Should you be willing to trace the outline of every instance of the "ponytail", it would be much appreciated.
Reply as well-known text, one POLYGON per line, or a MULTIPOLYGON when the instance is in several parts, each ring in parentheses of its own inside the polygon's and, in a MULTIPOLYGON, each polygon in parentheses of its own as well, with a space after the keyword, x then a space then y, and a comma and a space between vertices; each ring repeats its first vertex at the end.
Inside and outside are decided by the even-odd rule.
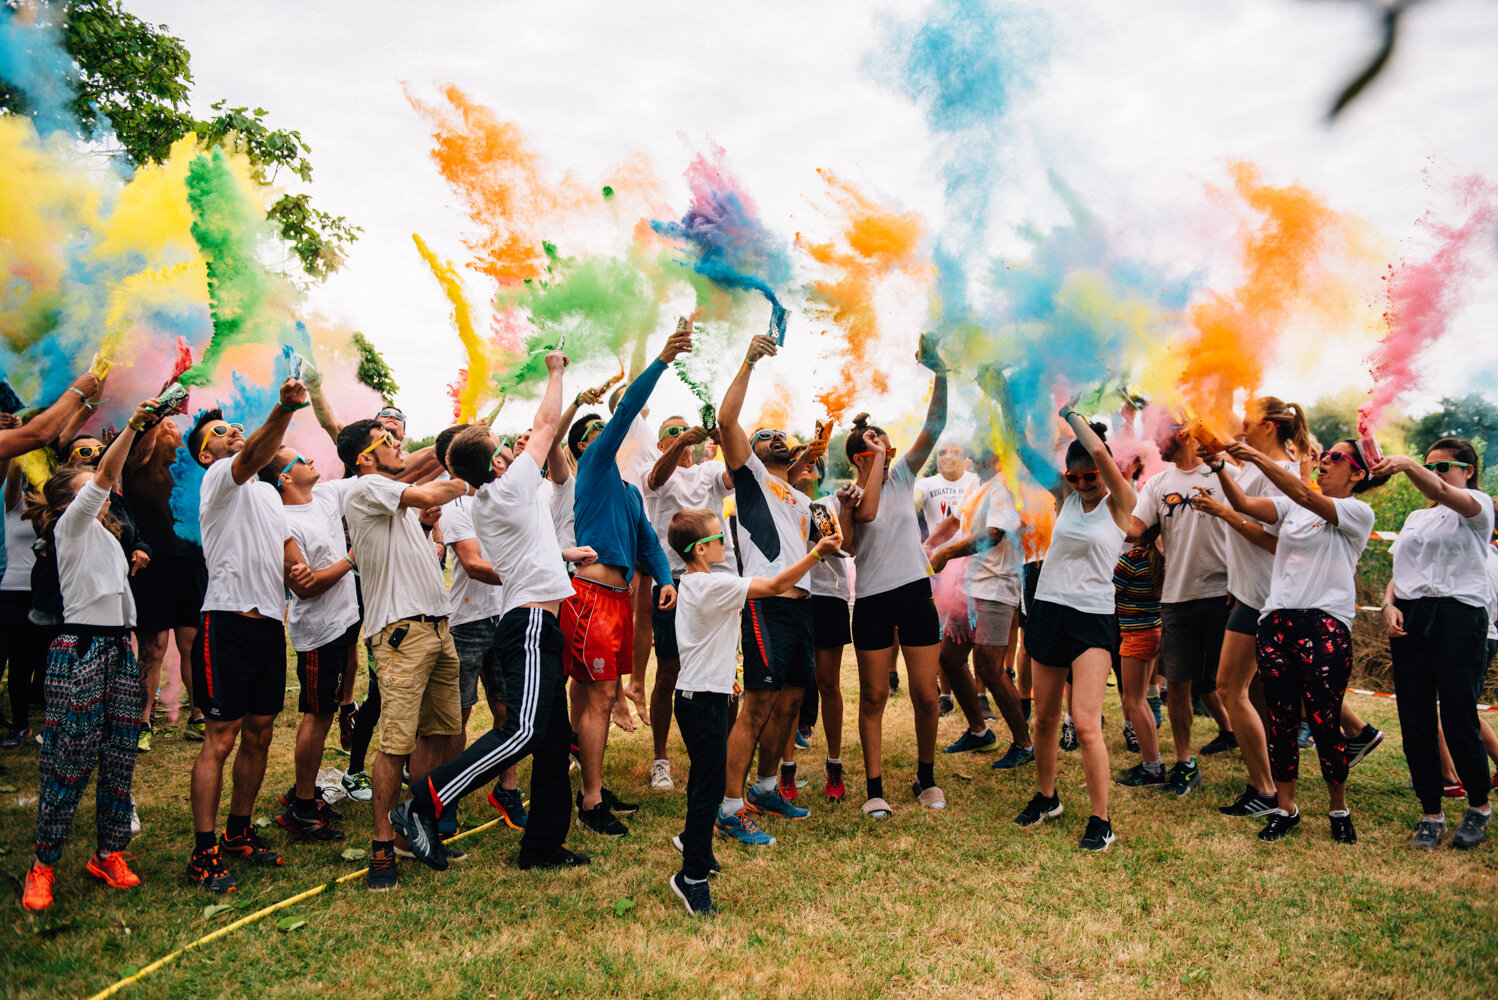
POLYGON ((1251 402, 1250 411, 1257 411, 1259 419, 1270 422, 1274 425, 1278 442, 1282 445, 1289 445, 1294 451, 1297 458, 1303 458, 1313 450, 1315 446, 1303 408, 1297 403, 1287 403, 1274 396, 1261 396, 1251 402))

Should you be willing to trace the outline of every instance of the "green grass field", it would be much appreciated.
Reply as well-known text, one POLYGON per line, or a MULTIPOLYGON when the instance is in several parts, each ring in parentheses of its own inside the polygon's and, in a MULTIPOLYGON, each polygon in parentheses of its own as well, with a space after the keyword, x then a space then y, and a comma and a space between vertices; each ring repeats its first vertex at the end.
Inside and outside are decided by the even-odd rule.
MULTIPOLYGON (((355 879, 188 954, 119 994, 126 997, 727 997, 1328 997, 1498 997, 1498 848, 1419 854, 1406 845, 1416 812, 1396 734, 1356 769, 1348 789, 1360 840, 1352 847, 1331 844, 1313 754, 1304 756, 1303 827, 1287 842, 1269 846, 1254 839, 1258 821, 1224 819, 1214 808, 1240 791, 1244 774, 1235 754, 1205 760, 1203 787, 1179 802, 1152 790, 1115 788, 1112 813, 1119 840, 1105 856, 1087 855, 1075 848, 1088 814, 1078 756, 1063 755, 1060 790, 1068 811, 1058 823, 1021 831, 1010 822, 1033 792, 1034 770, 992 772, 989 755, 940 756, 936 771, 951 804, 944 813, 925 813, 907 797, 915 756, 908 699, 892 698, 886 725, 886 773, 896 816, 879 825, 862 819, 857 743, 846 748, 852 801, 831 808, 820 801, 821 733, 803 758, 808 821, 766 821, 780 844, 756 853, 719 841, 715 849, 726 871, 713 883, 719 918, 690 919, 665 884, 679 860, 667 839, 680 828, 685 793, 648 790, 649 732, 612 735, 605 781, 643 804, 626 839, 607 841, 575 828, 569 845, 593 855, 590 868, 558 873, 521 872, 512 865, 518 835, 500 826, 464 840, 471 858, 441 874, 404 861, 399 891, 373 896, 355 879), (306 921, 296 930, 276 930, 284 916, 306 921)), ((231 911, 204 917, 212 899, 181 878, 191 840, 186 778, 197 745, 182 741, 180 725, 157 734, 154 750, 139 762, 135 786, 145 830, 132 845, 144 883, 137 890, 112 891, 82 873, 94 832, 90 791, 58 870, 57 905, 39 917, 22 911, 16 888, 5 902, 0 934, 6 998, 82 997, 231 920, 359 868, 339 855, 344 846, 368 849, 369 807, 344 801, 347 845, 295 845, 274 825, 263 833, 291 859, 279 870, 240 869, 231 911)), ((15 877, 30 863, 34 813, 36 746, 0 755, 0 822, 1 868, 15 877)), ((257 816, 274 817, 273 797, 289 783, 294 712, 286 712, 257 816)), ((1115 770, 1133 761, 1123 750, 1116 699, 1110 691, 1109 743, 1115 770)), ((1359 697, 1354 706, 1383 729, 1394 727, 1392 702, 1359 697)), ((465 829, 493 818, 482 799, 463 804, 465 829)), ((675 775, 683 787, 687 761, 673 736, 675 775)), ((857 689, 851 654, 845 663, 844 690, 857 689)), ((955 739, 963 724, 948 716, 941 735, 955 739)))

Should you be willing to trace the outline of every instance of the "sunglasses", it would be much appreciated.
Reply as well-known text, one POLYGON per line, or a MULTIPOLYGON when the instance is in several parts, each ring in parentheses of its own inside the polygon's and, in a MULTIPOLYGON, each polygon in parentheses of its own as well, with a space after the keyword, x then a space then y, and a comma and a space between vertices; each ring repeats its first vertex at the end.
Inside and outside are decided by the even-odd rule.
POLYGON ((291 462, 287 463, 278 475, 279 476, 287 475, 297 463, 301 463, 310 467, 310 463, 306 460, 304 456, 297 454, 291 462))
POLYGON ((786 436, 783 431, 775 430, 761 429, 756 431, 751 435, 750 440, 751 447, 761 441, 766 440, 773 440, 778 437, 782 440, 786 440, 786 436))
POLYGON ((1079 473, 1063 472, 1063 478, 1070 484, 1075 485, 1084 481, 1089 483, 1094 482, 1098 479, 1099 473, 1095 470, 1086 472, 1079 473))
POLYGON ((1472 468, 1471 464, 1458 461, 1440 461, 1432 463, 1424 463, 1424 468, 1440 475, 1445 475, 1454 467, 1464 469, 1472 468))
POLYGON ((659 438, 663 439, 667 437, 674 438, 679 436, 688 430, 687 425, 675 425, 662 428, 659 438))
POLYGON ((591 436, 595 428, 601 431, 605 425, 603 421, 595 419, 589 422, 585 427, 583 438, 586 440, 591 436))
POLYGON ((722 532, 699 539, 683 549, 684 554, 690 555, 695 547, 700 544, 706 544, 717 540, 721 540, 725 537, 722 532))
POLYGON ((383 433, 377 438, 367 447, 358 454, 362 456, 371 452, 381 445, 392 447, 396 447, 396 441, 388 431, 383 433))
MULTIPOLYGON (((892 464, 897 454, 897 448, 892 446, 886 450, 886 464, 892 464)), ((871 451, 858 452, 854 457, 867 457, 871 456, 875 453, 871 451)))
POLYGON ((104 453, 105 447, 101 445, 83 445, 73 449, 70 456, 70 461, 81 459, 85 461, 90 461, 95 457, 104 453))
POLYGON ((242 434, 244 430, 244 426, 239 423, 223 423, 213 425, 208 432, 213 436, 218 437, 223 437, 229 435, 232 431, 236 431, 242 434))
POLYGON ((376 416, 377 418, 391 418, 399 420, 404 424, 406 421, 406 417, 402 411, 394 408, 384 408, 379 411, 376 416))
POLYGON ((505 450, 511 447, 508 441, 501 439, 499 445, 492 453, 490 461, 504 457, 505 450))
POLYGON ((1334 465, 1339 464, 1345 461, 1365 471, 1363 464, 1351 453, 1333 450, 1329 450, 1322 453, 1321 460, 1329 462, 1334 465))

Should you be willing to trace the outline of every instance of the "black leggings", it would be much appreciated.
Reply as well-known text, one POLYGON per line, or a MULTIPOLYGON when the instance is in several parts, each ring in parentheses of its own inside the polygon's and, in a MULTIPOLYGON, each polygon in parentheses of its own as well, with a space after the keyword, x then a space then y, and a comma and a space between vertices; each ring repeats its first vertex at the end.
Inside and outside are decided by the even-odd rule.
POLYGON ((31 591, 2 591, 0 595, 0 633, 5 639, 0 645, 0 669, 8 668, 8 690, 11 716, 10 725, 17 730, 28 728, 30 707, 43 703, 46 655, 49 642, 47 633, 29 620, 31 591))
POLYGON ((1473 806, 1485 806, 1489 796, 1488 762, 1481 736, 1477 702, 1487 667, 1486 610, 1447 598, 1426 598, 1394 602, 1403 615, 1405 636, 1389 639, 1403 747, 1414 789, 1427 815, 1441 812, 1443 783, 1439 752, 1437 720, 1458 775, 1473 806))
POLYGON ((356 715, 351 741, 349 772, 365 772, 366 755, 381 714, 381 700, 376 672, 371 661, 368 670, 369 681, 366 696, 356 715))
POLYGON ((1318 610, 1274 610, 1259 624, 1256 639, 1256 653, 1269 716, 1268 748, 1272 774, 1277 783, 1297 781, 1300 750, 1296 741, 1303 702, 1320 761, 1322 776, 1330 786, 1345 783, 1348 773, 1346 741, 1340 726, 1340 710, 1352 667, 1350 632, 1345 624, 1318 610))

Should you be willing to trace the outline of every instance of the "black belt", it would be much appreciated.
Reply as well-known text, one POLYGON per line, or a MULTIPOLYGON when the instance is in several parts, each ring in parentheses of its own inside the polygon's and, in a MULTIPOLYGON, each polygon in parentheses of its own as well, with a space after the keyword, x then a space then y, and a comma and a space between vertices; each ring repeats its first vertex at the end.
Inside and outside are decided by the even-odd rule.
POLYGON ((447 620, 447 616, 419 615, 410 615, 402 618, 401 621, 409 621, 427 623, 440 623, 447 620))

